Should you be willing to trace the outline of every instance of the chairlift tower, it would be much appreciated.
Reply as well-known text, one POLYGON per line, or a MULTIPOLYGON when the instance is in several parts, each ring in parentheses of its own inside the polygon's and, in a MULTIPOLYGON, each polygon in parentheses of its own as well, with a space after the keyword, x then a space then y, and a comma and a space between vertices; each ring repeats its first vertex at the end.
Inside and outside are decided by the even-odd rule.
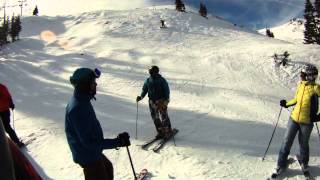
POLYGON ((23 6, 27 6, 27 0, 19 0, 18 3, 19 1, 20 11, 21 9, 20 15, 22 18, 22 14, 23 6))

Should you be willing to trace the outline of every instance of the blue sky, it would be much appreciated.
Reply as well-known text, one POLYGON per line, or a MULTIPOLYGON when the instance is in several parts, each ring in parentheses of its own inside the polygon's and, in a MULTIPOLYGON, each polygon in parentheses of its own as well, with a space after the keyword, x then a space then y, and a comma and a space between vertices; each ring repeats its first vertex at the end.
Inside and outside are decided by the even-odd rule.
MULTIPOLYGON (((208 12, 219 16, 238 25, 241 25, 249 28, 258 29, 278 25, 286 22, 302 12, 304 8, 304 4, 305 0, 181 0, 188 6, 191 6, 199 10, 199 3, 201 1, 207 6, 208 12)), ((131 9, 154 5, 174 5, 175 0, 27 0, 28 6, 24 9, 28 11, 24 14, 31 14, 32 11, 35 5, 38 5, 40 14, 45 15, 61 15, 74 12, 82 12, 91 10, 108 9, 131 9)), ((19 0, 0 0, 0 6, 5 2, 9 5, 17 5, 19 0)), ((21 11, 18 6, 15 8, 10 8, 7 10, 11 10, 17 14, 21 11)))
MULTIPOLYGON (((209 12, 222 17, 234 23, 248 27, 256 29, 267 27, 270 27, 281 24, 298 15, 303 11, 304 7, 304 0, 201 0, 207 7, 209 12)), ((198 9, 200 0, 184 0, 185 5, 192 6, 198 9)), ((154 4, 174 4, 174 0, 167 1, 165 0, 148 0, 154 4)))

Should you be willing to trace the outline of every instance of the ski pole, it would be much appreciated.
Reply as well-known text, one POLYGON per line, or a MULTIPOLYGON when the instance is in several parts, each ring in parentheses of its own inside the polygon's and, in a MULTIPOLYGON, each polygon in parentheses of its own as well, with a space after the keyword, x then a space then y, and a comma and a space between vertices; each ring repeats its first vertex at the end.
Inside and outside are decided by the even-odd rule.
POLYGON ((173 135, 173 141, 176 148, 176 146, 175 135, 174 137, 173 135))
POLYGON ((136 140, 137 138, 137 128, 138 114, 138 101, 136 104, 136 111, 137 109, 136 116, 136 131, 135 134, 136 132, 135 136, 136 140))
POLYGON ((282 108, 281 106, 280 110, 277 120, 275 126, 273 130, 273 132, 269 142, 266 150, 262 159, 263 162, 267 153, 271 143, 275 132, 279 121, 282 109, 282 108))
POLYGON ((134 168, 132 160, 128 146, 126 146, 126 147, 128 154, 131 165, 134 177, 135 180, 137 180, 136 174, 134 168))

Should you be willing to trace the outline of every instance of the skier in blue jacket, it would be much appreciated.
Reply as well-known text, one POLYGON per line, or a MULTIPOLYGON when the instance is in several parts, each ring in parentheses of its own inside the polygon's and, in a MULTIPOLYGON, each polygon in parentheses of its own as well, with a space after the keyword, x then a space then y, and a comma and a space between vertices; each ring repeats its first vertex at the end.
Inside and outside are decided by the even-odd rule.
POLYGON ((149 70, 150 77, 148 77, 145 81, 143 86, 141 95, 136 97, 136 101, 138 102, 144 98, 147 93, 148 93, 149 101, 149 107, 152 119, 153 119, 157 132, 158 133, 156 137, 159 138, 169 138, 172 133, 171 123, 168 115, 167 108, 169 102, 170 96, 170 90, 167 82, 165 78, 162 77, 159 73, 159 67, 157 66, 152 66, 149 70))
POLYGON ((103 155, 102 151, 105 149, 111 149, 119 147, 130 146, 130 142, 128 132, 120 133, 117 138, 111 139, 104 139, 103 132, 92 105, 90 101, 95 98, 97 84, 95 79, 100 77, 100 71, 96 69, 94 70, 87 68, 78 68, 69 79, 74 88, 74 93, 66 108, 65 123, 65 130, 69 146, 71 150, 74 162, 78 164, 83 168, 84 174, 86 180, 113 180, 113 167, 111 162, 103 155))

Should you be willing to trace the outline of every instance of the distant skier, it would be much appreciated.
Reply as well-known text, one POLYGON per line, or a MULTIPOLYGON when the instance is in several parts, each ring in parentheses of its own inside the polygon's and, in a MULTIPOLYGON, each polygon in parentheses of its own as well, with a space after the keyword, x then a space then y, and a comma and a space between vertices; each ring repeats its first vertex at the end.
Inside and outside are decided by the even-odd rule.
POLYGON ((171 136, 172 132, 171 123, 168 115, 167 108, 169 102, 170 90, 167 82, 165 78, 164 78, 159 74, 159 70, 158 66, 152 66, 149 70, 150 77, 146 79, 143 86, 141 95, 136 97, 136 101, 138 102, 144 98, 147 93, 148 93, 149 101, 149 107, 152 119, 153 119, 157 132, 158 133, 156 137, 159 138, 167 138, 171 136))
POLYGON ((111 149, 121 147, 130 146, 129 136, 127 132, 121 133, 114 139, 104 139, 103 132, 92 105, 90 101, 95 98, 97 84, 96 80, 101 74, 98 69, 92 70, 88 68, 78 68, 69 79, 74 88, 74 93, 66 108, 65 123, 65 130, 69 146, 71 150, 74 162, 78 164, 83 168, 84 174, 86 180, 113 180, 114 176, 112 163, 106 158, 102 152, 105 149, 111 149))
POLYGON ((5 130, 13 141, 20 147, 22 147, 26 145, 21 141, 19 139, 16 133, 10 124, 10 118, 11 114, 10 109, 14 110, 15 106, 13 102, 12 97, 8 90, 6 86, 2 84, 0 84, 0 116, 4 126, 5 130))
POLYGON ((305 65, 302 70, 300 74, 301 82, 299 82, 295 95, 293 99, 289 101, 283 100, 280 101, 280 106, 286 108, 295 105, 288 122, 288 128, 279 153, 276 171, 280 172, 287 168, 287 162, 288 156, 296 135, 298 132, 298 137, 300 149, 299 157, 305 170, 308 170, 309 154, 309 143, 310 135, 312 131, 313 127, 313 122, 317 117, 318 96, 320 96, 320 86, 314 82, 318 75, 318 71, 316 67, 312 65, 305 65))
POLYGON ((161 21, 160 19, 161 24, 160 28, 166 28, 165 21, 161 19, 161 21))

